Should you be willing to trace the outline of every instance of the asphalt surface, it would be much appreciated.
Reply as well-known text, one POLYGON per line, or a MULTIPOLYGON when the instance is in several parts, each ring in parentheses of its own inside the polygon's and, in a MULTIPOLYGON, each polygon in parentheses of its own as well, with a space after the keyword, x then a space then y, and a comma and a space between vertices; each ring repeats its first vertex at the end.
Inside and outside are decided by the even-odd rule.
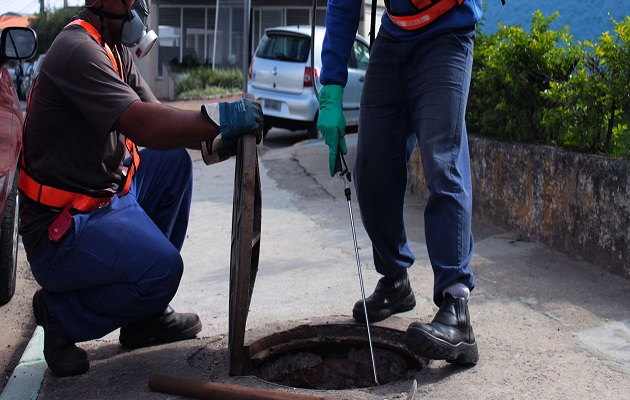
MULTIPOLYGON (((42 353, 42 331, 38 327, 0 399, 170 399, 187 397, 150 390, 149 378, 164 375, 288 393, 299 393, 338 399, 603 399, 630 399, 630 281, 604 272, 601 268, 551 250, 539 244, 520 241, 518 235, 475 219, 473 225, 476 242, 472 265, 478 285, 471 295, 470 310, 480 352, 480 362, 470 369, 435 360, 421 371, 410 370, 403 379, 378 386, 337 390, 311 390, 273 384, 252 376, 229 376, 228 328, 230 246, 235 163, 233 158, 209 167, 194 153, 194 194, 188 236, 182 252, 185 268, 181 286, 171 305, 178 311, 199 313, 204 327, 197 339, 130 351, 118 345, 118 330, 100 339, 78 344, 89 352, 91 367, 85 375, 58 379, 48 371, 42 353)), ((252 295, 245 335, 245 343, 304 324, 351 323, 351 310, 360 293, 348 208, 340 181, 327 175, 327 150, 322 140, 300 141, 300 135, 273 129, 259 148, 262 195, 262 221, 259 269, 252 295)), ((409 273, 418 303, 415 309, 374 325, 394 327, 403 331, 412 321, 430 321, 436 310, 432 302, 432 273, 424 242, 423 214, 424 199, 409 194, 406 206, 406 218, 413 251, 418 259, 409 273)), ((380 276, 374 270, 370 245, 362 226, 358 205, 353 197, 353 209, 366 293, 370 294, 380 276)), ((351 166, 357 135, 348 135, 348 161, 351 166)))

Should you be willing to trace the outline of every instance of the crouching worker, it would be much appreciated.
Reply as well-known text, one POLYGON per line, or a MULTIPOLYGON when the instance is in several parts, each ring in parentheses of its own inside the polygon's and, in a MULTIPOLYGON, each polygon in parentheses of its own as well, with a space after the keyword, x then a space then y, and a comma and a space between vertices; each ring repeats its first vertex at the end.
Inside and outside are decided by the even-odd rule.
POLYGON ((42 288, 34 294, 33 306, 36 322, 44 329, 44 355, 49 368, 59 377, 85 373, 89 368, 88 353, 74 344, 102 337, 120 327, 120 344, 127 348, 137 348, 156 342, 169 342, 194 338, 202 328, 197 314, 175 312, 169 305, 177 290, 184 269, 180 253, 186 233, 192 194, 192 161, 184 147, 204 149, 204 157, 211 153, 211 143, 218 136, 229 142, 249 134, 262 138, 262 111, 258 104, 247 99, 204 105, 201 111, 186 111, 159 104, 138 71, 127 46, 134 46, 145 32, 143 17, 149 15, 146 0, 89 0, 86 5, 58 35, 51 46, 34 87, 27 110, 19 187, 22 193, 20 233, 34 277, 42 288))

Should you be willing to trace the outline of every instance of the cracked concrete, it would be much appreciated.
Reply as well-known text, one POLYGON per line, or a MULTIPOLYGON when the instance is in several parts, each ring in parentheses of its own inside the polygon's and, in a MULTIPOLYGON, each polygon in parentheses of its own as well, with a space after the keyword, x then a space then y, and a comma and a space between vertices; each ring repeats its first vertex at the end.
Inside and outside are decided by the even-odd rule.
MULTIPOLYGON (((480 364, 467 369, 436 360, 408 379, 376 387, 350 390, 306 390, 271 384, 252 376, 229 376, 228 323, 229 258, 234 162, 230 160, 210 167, 197 160, 194 165, 195 187, 190 227, 182 253, 186 267, 180 289, 172 303, 176 311, 198 311, 205 327, 197 339, 131 351, 121 349, 115 332, 99 340, 78 344, 88 351, 92 369, 84 375, 59 379, 47 372, 36 399, 172 399, 174 395, 150 391, 147 382, 155 373, 221 383, 351 400, 456 399, 586 399, 627 399, 630 380, 630 322, 630 282, 585 262, 579 262, 537 243, 519 241, 518 235, 475 219, 473 225, 476 243, 472 266, 478 280, 469 305, 480 352, 480 364)), ((346 200, 339 180, 328 175, 327 150, 321 140, 296 143, 299 134, 273 130, 260 148, 263 212, 260 262, 244 337, 247 343, 264 335, 323 320, 352 324, 351 308, 360 295, 346 200)), ((418 302, 415 309, 377 324, 403 330, 413 321, 429 321, 437 310, 431 301, 433 276, 424 243, 422 198, 409 197, 406 209, 411 246, 417 259, 409 274, 418 302)), ((353 204, 366 291, 370 293, 379 278, 373 267, 370 243, 362 227, 357 202, 353 204)), ((356 137, 348 136, 350 166, 356 137)))

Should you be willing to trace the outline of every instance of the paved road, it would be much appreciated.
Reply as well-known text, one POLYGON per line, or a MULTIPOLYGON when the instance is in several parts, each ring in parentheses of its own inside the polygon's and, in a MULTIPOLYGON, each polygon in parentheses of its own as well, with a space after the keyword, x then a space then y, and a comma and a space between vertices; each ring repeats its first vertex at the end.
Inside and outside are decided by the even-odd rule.
MULTIPOLYGON (((397 382, 365 389, 298 391, 338 399, 408 399, 415 379, 418 388, 415 398, 462 399, 541 399, 630 398, 630 282, 537 244, 520 241, 517 234, 474 220, 476 248, 472 263, 478 285, 471 298, 471 312, 482 358, 475 368, 458 368, 439 360, 397 382)), ((263 213, 260 263, 247 323, 246 342, 305 323, 327 322, 349 322, 351 308, 360 295, 347 207, 340 181, 327 175, 325 146, 322 141, 302 141, 299 134, 272 130, 260 149, 263 213)), ((182 252, 186 268, 181 286, 172 304, 177 311, 198 311, 205 326, 198 339, 133 351, 123 350, 117 342, 117 331, 101 339, 81 344, 90 354, 91 370, 82 376, 59 379, 48 373, 42 358, 37 329, 32 345, 0 399, 168 399, 174 396, 150 391, 147 385, 150 376, 157 373, 242 386, 291 391, 296 389, 275 386, 250 376, 230 376, 228 372, 228 279, 234 167, 234 159, 206 167, 196 154, 194 199, 188 237, 182 252)), ((436 310, 431 301, 432 274, 424 243, 422 199, 409 195, 405 213, 417 262, 410 273, 418 304, 414 310, 380 324, 404 329, 413 320, 429 321, 436 310)), ((366 289, 370 293, 379 278, 373 266, 369 242, 361 224, 360 214, 355 201, 353 206, 366 289)), ((352 162, 357 136, 350 134, 348 162, 352 162)))

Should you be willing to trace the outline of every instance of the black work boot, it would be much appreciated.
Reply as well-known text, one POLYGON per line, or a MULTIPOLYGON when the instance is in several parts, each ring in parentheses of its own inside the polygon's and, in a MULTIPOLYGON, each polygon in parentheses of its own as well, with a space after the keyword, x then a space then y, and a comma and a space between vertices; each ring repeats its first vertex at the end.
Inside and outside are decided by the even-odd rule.
POLYGON ((410 324, 405 334, 405 344, 407 348, 419 356, 435 360, 445 360, 450 363, 465 364, 476 364, 479 358, 478 351, 472 327, 470 323, 470 317, 468 309, 468 300, 461 298, 454 298, 447 293, 439 310, 431 323, 427 324, 415 322, 410 324))
POLYGON ((44 331, 44 356, 50 370, 57 376, 62 377, 77 375, 85 373, 89 370, 89 364, 87 352, 80 348, 75 346, 75 343, 66 335, 57 319, 48 309, 45 303, 42 289, 40 289, 33 295, 33 306, 34 314, 37 325, 42 326, 44 331))
MULTIPOLYGON (((381 321, 396 313, 408 311, 414 308, 416 304, 415 296, 411 288, 408 276, 407 269, 404 269, 396 275, 389 277, 382 277, 379 281, 374 291, 370 296, 366 298, 366 306, 369 323, 381 321)), ((353 318, 360 322, 365 322, 365 312, 362 300, 358 300, 354 306, 353 311, 353 318)))
POLYGON ((191 339, 195 337, 202 329, 202 325, 197 314, 189 313, 176 313, 169 305, 163 312, 157 315, 150 316, 122 327, 121 326, 119 340, 122 346, 129 349, 144 347, 153 344, 191 339))

